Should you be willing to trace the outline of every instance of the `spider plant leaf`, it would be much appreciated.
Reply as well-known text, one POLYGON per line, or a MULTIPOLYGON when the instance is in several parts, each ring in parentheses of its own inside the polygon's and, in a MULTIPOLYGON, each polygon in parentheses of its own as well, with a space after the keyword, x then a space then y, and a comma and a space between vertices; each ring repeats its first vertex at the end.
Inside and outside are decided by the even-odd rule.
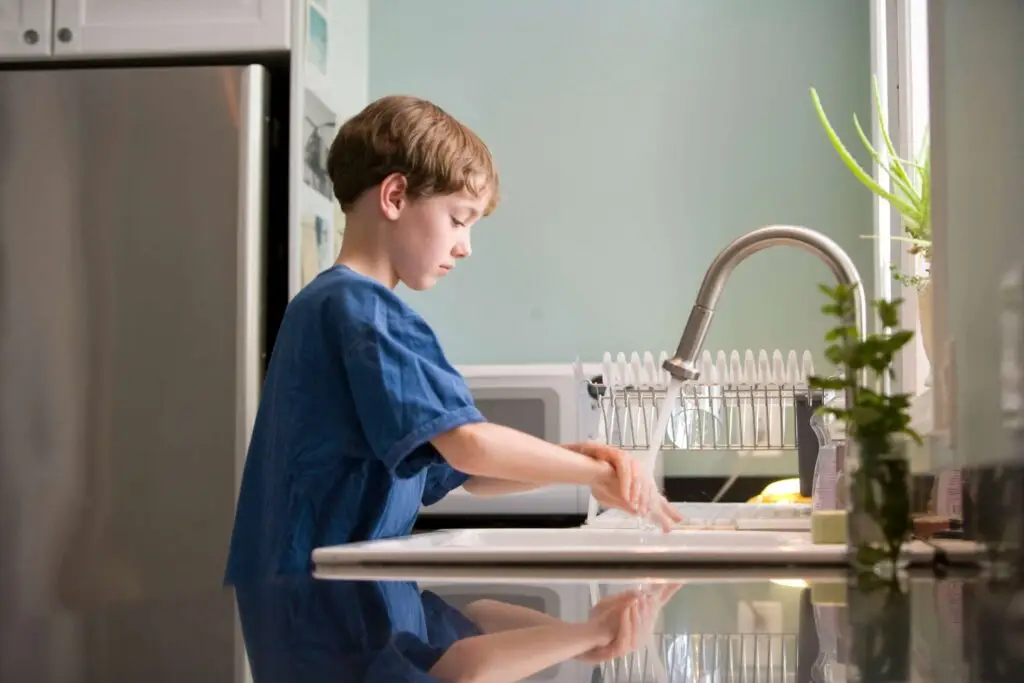
POLYGON ((884 189, 863 170, 845 147, 832 127, 825 113, 815 89, 811 88, 812 99, 820 120, 830 141, 844 163, 858 180, 868 188, 885 199, 901 213, 913 212, 913 208, 905 201, 884 189))
POLYGON ((879 167, 883 169, 903 194, 909 197, 914 197, 916 193, 906 177, 906 172, 893 161, 889 165, 885 164, 878 153, 872 146, 862 128, 855 114, 853 118, 856 130, 863 144, 879 167), (889 166, 896 166, 895 170, 889 166))

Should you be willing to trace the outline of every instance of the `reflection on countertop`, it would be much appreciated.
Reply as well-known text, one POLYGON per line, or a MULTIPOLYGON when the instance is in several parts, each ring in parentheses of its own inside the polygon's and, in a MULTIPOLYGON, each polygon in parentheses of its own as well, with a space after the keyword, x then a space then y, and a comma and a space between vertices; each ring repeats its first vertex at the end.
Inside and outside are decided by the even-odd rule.
POLYGON ((642 575, 585 569, 569 571, 466 568, 457 573, 408 570, 406 574, 338 573, 213 591, 205 595, 168 594, 158 599, 68 604, 50 614, 3 614, 3 683, 160 681, 305 682, 471 681, 789 683, 992 683, 1024 680, 1024 584, 973 577, 911 575, 898 586, 868 586, 841 573, 730 571, 661 571, 642 575))

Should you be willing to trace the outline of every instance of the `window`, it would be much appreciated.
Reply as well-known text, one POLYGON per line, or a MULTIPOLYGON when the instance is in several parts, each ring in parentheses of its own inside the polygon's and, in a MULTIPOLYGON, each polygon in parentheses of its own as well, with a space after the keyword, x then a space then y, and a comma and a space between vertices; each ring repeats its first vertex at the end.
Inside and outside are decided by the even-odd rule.
MULTIPOLYGON (((891 139, 898 154, 905 159, 917 159, 928 131, 929 111, 927 0, 872 0, 872 71, 877 79, 891 139)), ((904 235, 899 216, 884 200, 875 198, 876 265, 875 282, 877 295, 904 298, 901 327, 918 331, 914 342, 904 353, 900 363, 895 390, 919 394, 927 390, 930 368, 920 332, 918 294, 916 289, 893 280, 891 266, 908 275, 925 275, 925 263, 922 257, 909 254, 906 244, 889 238, 904 235)), ((877 114, 873 114, 873 141, 876 149, 884 148, 877 114)), ((876 180, 887 189, 891 186, 885 173, 876 163, 874 171, 876 180)))

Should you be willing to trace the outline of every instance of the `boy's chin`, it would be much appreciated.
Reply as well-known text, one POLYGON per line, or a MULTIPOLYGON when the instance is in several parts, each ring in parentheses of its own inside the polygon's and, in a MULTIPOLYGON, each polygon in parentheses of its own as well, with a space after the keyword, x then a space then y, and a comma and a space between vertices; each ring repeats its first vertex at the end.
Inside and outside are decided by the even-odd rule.
POLYGON ((415 278, 403 279, 403 284, 409 289, 413 291, 425 291, 430 289, 437 283, 439 278, 429 275, 426 275, 415 278))

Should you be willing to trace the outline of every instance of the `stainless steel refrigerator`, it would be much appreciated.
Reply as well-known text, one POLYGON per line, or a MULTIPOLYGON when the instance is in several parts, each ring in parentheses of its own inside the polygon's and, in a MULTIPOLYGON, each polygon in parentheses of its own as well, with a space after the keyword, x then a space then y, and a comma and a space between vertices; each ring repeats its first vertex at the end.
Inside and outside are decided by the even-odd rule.
POLYGON ((3 680, 17 681, 30 663, 40 680, 131 680, 130 671, 165 671, 169 680, 202 672, 204 680, 230 680, 238 675, 233 599, 220 588, 238 483, 261 386, 265 359, 287 298, 289 81, 287 59, 277 65, 0 71, 0 532, 3 680))

